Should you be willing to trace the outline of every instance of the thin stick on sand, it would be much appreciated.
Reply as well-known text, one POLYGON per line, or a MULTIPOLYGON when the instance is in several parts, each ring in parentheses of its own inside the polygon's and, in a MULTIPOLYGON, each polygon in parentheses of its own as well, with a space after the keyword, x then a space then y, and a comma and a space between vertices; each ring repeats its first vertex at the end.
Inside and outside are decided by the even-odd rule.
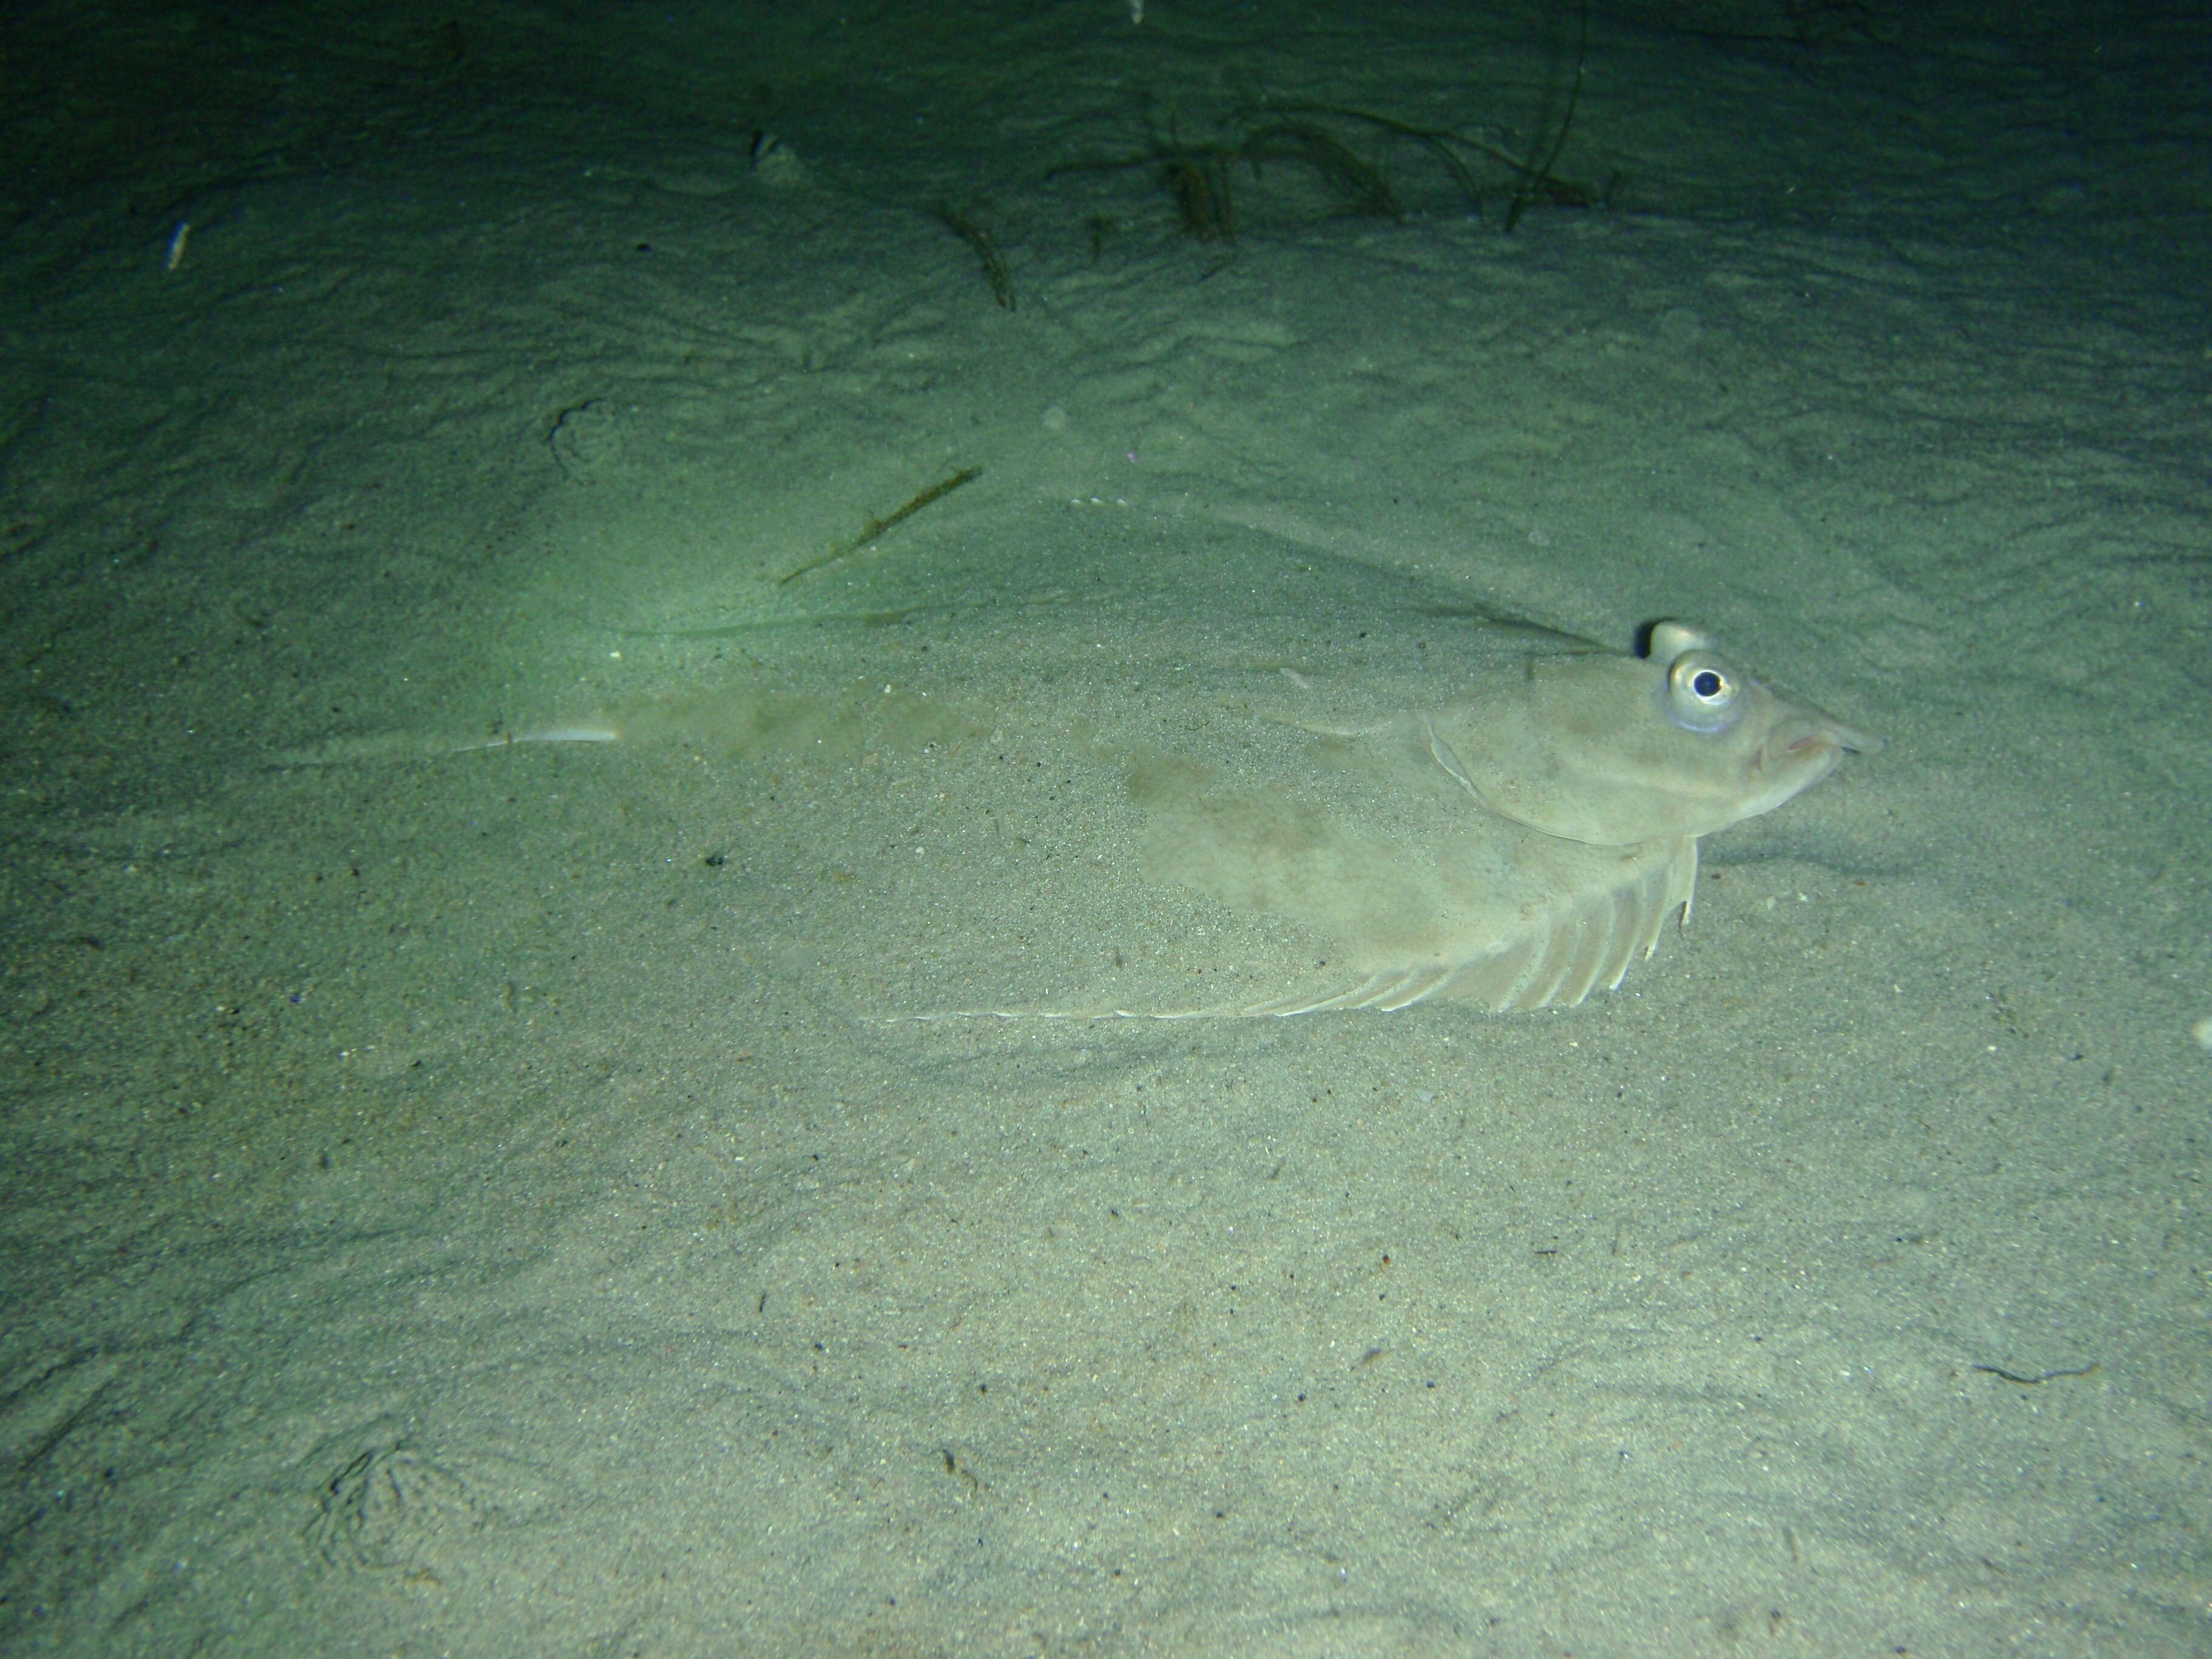
POLYGON ((780 586, 866 547, 909 517, 981 475, 980 465, 962 469, 925 489, 884 518, 871 518, 857 537, 834 545, 827 552, 777 577, 775 585, 780 586))

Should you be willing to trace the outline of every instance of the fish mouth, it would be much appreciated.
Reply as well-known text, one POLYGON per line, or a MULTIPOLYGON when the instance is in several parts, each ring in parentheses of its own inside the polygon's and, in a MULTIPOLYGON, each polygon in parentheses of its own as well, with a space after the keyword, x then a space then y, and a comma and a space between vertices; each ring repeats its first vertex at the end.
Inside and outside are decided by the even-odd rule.
POLYGON ((1778 759, 1801 760, 1811 751, 1832 747, 1838 759, 1844 751, 1869 756, 1883 749, 1886 740, 1875 734, 1856 728, 1815 711, 1803 719, 1789 722, 1769 740, 1768 751, 1778 759))
POLYGON ((1753 799, 1745 816, 1760 815, 1824 780, 1839 767, 1845 753, 1873 753, 1883 746, 1881 738, 1842 723, 1814 709, 1783 722, 1759 749, 1750 767, 1753 799))

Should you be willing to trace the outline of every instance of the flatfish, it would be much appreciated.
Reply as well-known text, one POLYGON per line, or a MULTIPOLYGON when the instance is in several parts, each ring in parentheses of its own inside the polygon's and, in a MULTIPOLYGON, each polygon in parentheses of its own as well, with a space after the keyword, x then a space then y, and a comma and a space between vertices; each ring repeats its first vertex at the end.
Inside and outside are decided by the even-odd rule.
POLYGON ((726 815, 725 933, 743 942, 731 966, 878 1018, 1283 1017, 1453 1000, 1500 1012, 1570 1006, 1618 984, 1692 902, 1701 837, 1789 802, 1877 738, 1759 683, 1686 623, 1651 625, 1638 652, 1612 650, 1513 616, 1455 588, 1240 527, 1047 514, 981 546, 922 550, 731 605, 666 611, 628 653, 656 653, 669 694, 518 737, 681 746, 711 764, 683 771, 698 813, 726 815))

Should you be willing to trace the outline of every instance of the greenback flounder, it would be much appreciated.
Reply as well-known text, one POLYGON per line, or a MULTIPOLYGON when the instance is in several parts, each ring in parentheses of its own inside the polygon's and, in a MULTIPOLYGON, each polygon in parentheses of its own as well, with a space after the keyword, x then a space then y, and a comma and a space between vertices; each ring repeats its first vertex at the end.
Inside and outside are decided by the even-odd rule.
MULTIPOLYGON (((1249 527, 1040 507, 979 546, 921 546, 824 572, 807 593, 702 570, 696 599, 661 585, 636 595, 608 714, 520 731, 504 766, 531 767, 529 738, 565 745, 615 740, 638 753, 600 771, 606 787, 657 791, 659 817, 718 824, 715 936, 734 941, 722 971, 878 1019, 1295 1015, 1453 1000, 1500 1012, 1571 1006, 1618 983, 1692 902, 1701 837, 1784 804, 1876 739, 1758 683, 1687 625, 1657 623, 1641 653, 1616 652, 1497 610, 1459 587, 1285 541, 1249 527)), ((577 635, 570 657, 611 660, 605 634, 577 635)))

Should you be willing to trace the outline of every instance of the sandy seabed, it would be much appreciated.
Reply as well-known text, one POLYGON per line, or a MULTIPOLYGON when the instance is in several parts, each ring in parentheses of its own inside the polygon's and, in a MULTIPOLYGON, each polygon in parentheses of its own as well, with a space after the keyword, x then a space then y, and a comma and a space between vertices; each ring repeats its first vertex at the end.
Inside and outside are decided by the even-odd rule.
POLYGON ((152 7, 25 9, 9 96, 0 479, 5 619, 4 1337, 0 1337, 0 1646, 18 1654, 2198 1655, 2212 1646, 2212 1244, 2204 1212, 2212 1003, 2212 492, 2205 147, 2184 131, 2211 52, 2179 8, 2046 27, 2009 8, 1595 7, 1559 179, 1502 224, 1572 73, 1573 11, 1098 4, 1045 6, 266 8, 249 27, 152 7), (1228 573, 1341 632, 1385 591, 1626 643, 1654 617, 1693 617, 1762 673, 1889 740, 1798 801, 1710 840, 1694 919, 1610 996, 1498 1018, 1456 1005, 1290 1020, 886 1023, 881 1014, 1053 995, 1115 970, 1200 986, 1265 941, 1132 933, 1081 900, 1128 837, 1091 735, 1126 704, 1168 726, 1218 718, 1180 677, 1217 657, 1228 573), (1234 193, 1234 238, 1186 235, 1176 158, 1234 193), (1399 216, 1371 210, 1316 130, 1388 179, 1399 216), (969 467, 980 473, 867 543, 902 501, 969 467))

